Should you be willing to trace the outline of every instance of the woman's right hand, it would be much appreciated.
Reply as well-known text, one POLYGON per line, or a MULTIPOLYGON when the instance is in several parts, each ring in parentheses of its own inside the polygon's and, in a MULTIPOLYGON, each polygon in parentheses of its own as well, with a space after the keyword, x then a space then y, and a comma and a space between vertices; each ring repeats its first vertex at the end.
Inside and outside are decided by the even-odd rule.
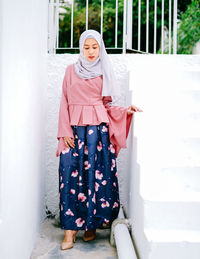
POLYGON ((68 149, 69 148, 70 150, 70 147, 74 148, 75 146, 74 142, 74 138, 73 138, 66 136, 64 138, 64 142, 68 149))

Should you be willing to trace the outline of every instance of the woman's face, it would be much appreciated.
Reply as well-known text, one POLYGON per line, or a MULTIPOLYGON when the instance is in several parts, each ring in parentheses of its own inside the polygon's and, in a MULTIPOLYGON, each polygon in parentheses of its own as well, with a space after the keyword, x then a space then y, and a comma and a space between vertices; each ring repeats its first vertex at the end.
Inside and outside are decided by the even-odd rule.
POLYGON ((98 43, 95 39, 91 38, 87 38, 89 39, 86 39, 83 47, 83 53, 86 59, 91 62, 95 61, 98 57, 99 55, 100 47, 98 43))

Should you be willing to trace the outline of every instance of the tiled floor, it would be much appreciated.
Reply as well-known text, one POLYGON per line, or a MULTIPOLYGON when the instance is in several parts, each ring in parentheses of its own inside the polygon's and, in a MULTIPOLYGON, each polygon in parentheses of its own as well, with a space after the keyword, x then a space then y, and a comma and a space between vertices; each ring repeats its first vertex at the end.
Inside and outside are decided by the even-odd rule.
POLYGON ((60 229, 55 223, 55 219, 46 219, 43 223, 33 251, 30 259, 79 259, 77 258, 84 259, 116 259, 117 255, 116 248, 111 246, 109 241, 110 239, 110 229, 97 229, 96 236, 95 240, 90 241, 85 243, 82 239, 84 234, 84 230, 78 231, 76 241, 73 248, 66 250, 61 250, 61 243, 64 237, 64 230, 60 229))

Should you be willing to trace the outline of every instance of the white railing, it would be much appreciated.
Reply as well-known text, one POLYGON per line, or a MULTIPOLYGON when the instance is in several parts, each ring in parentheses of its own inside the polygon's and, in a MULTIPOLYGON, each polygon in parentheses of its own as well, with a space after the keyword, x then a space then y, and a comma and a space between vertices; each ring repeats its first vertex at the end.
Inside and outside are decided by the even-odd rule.
MULTIPOLYGON (((141 29, 142 18, 141 9, 141 0, 138 0, 138 5, 137 10, 134 10, 138 15, 138 23, 137 28, 133 26, 133 2, 134 0, 124 0, 123 13, 123 43, 122 47, 118 46, 118 37, 117 39, 118 31, 118 0, 113 0, 115 3, 115 46, 112 48, 106 45, 106 49, 121 49, 124 54, 127 50, 134 51, 141 53, 150 53, 149 48, 149 42, 153 43, 153 49, 152 53, 156 55, 157 45, 157 24, 158 20, 157 13, 157 7, 158 5, 157 0, 154 0, 154 34, 152 39, 149 38, 149 0, 146 0, 146 35, 143 35, 141 29), (132 44, 133 38, 132 40, 133 32, 137 30, 137 47, 133 48, 132 44), (146 49, 141 51, 141 39, 145 36, 146 38, 146 49)), ((75 0, 49 0, 49 32, 48 45, 49 53, 56 53, 56 50, 63 49, 69 50, 70 49, 78 49, 78 46, 74 46, 73 41, 74 14, 74 8, 75 0), (59 21, 60 11, 62 7, 67 5, 71 7, 71 43, 69 48, 64 48, 59 45, 59 21)), ((165 39, 164 24, 165 20, 164 13, 165 0, 162 0, 161 7, 161 37, 160 44, 162 55, 166 50, 166 46, 168 49, 168 53, 171 54, 172 45, 171 38, 173 32, 173 50, 173 54, 176 54, 177 50, 177 0, 168 0, 169 8, 168 27, 168 41, 165 47, 165 39), (172 12, 173 14, 173 31, 172 30, 172 12)), ((85 29, 88 29, 89 5, 89 0, 85 0, 86 8, 85 29)), ((103 0, 101 0, 101 13, 100 28, 100 32, 103 38, 103 0)))

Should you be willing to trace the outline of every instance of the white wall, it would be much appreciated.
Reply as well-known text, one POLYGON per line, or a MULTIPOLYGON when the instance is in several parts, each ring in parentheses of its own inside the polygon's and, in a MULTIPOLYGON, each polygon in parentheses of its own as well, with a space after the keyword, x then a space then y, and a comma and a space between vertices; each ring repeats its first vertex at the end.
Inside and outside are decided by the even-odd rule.
POLYGON ((0 28, 1 34, 0 42, 1 60, 0 74, 1 86, 0 92, 1 102, 0 153, 0 252, 0 258, 13 259, 19 258, 24 259, 29 259, 41 223, 45 216, 44 191, 44 180, 45 170, 44 166, 45 152, 44 146, 45 110, 46 72, 47 19, 48 1, 32 0, 11 1, 3 0, 1 2, 0 28))

